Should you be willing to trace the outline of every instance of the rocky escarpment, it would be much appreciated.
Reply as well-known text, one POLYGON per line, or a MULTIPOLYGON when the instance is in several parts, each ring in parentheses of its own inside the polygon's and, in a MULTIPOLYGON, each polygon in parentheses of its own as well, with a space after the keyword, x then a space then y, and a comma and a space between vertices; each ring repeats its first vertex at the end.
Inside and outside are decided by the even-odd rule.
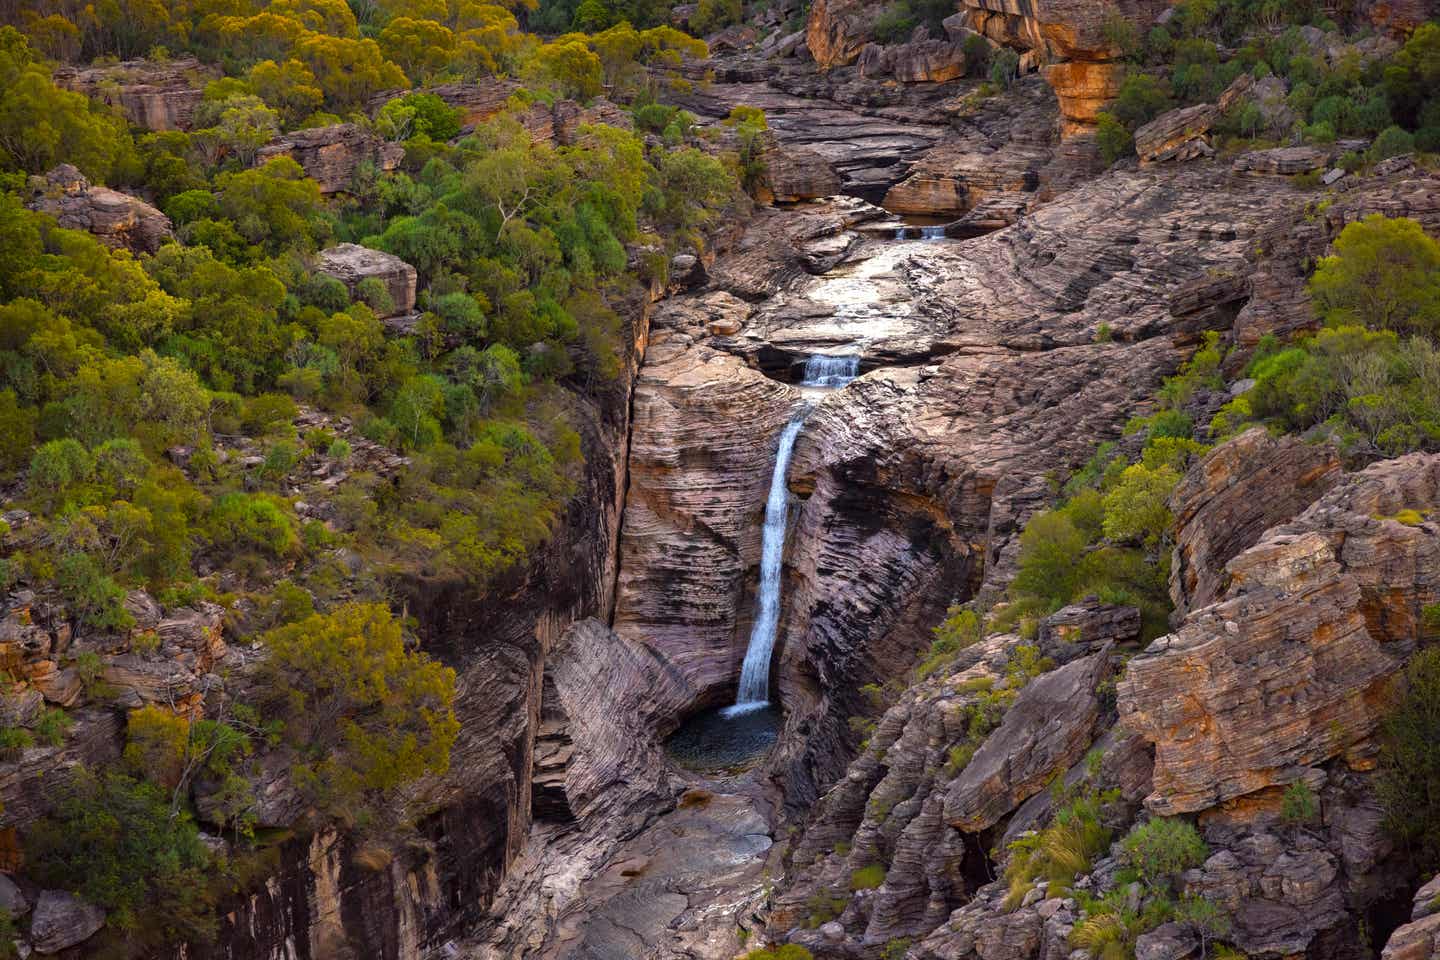
POLYGON ((1231 584, 1216 603, 1192 609, 1180 629, 1131 662, 1118 691, 1122 723, 1156 744, 1155 790, 1146 805, 1161 813, 1191 812, 1292 781, 1310 766, 1340 754, 1357 769, 1367 769, 1370 741, 1395 686, 1397 675, 1418 640, 1422 607, 1440 601, 1440 529, 1428 522, 1411 525, 1393 518, 1405 510, 1429 511, 1440 498, 1440 459, 1415 455, 1374 465, 1325 495, 1288 524, 1279 525, 1225 566, 1231 584))
POLYGON ((54 216, 59 227, 88 231, 110 246, 124 248, 136 253, 153 253, 174 237, 171 221, 157 208, 136 197, 104 187, 94 185, 73 165, 61 164, 42 177, 31 177, 32 197, 29 208, 54 216))
MULTIPOLYGON (((1426 517, 1440 499, 1440 457, 1413 455, 1334 479, 1329 494, 1296 493, 1285 518, 1229 562, 1232 580, 1223 600, 1190 613, 1176 635, 1158 640, 1126 666, 1119 683, 1118 715, 1097 700, 1110 643, 1134 641, 1118 612, 1080 607, 1062 611, 1041 626, 1038 652, 1061 663, 1023 686, 1001 722, 975 751, 970 716, 1013 676, 1021 639, 996 635, 963 651, 942 672, 909 688, 879 721, 861 755, 812 810, 768 915, 767 937, 805 944, 819 956, 867 958, 897 949, 913 960, 1075 957, 1069 935, 1082 916, 1074 895, 1038 884, 1017 903, 1006 880, 990 883, 1012 840, 1048 821, 1058 796, 1113 790, 1102 820, 1121 833, 1146 806, 1155 814, 1196 813, 1209 855, 1181 878, 1180 892, 1205 897, 1224 911, 1231 941, 1253 958, 1373 956, 1356 933, 1357 918, 1387 936, 1395 902, 1413 890, 1404 859, 1386 834, 1371 782, 1375 720, 1419 632, 1418 609, 1436 601, 1436 524, 1398 522, 1393 515, 1426 517), (1315 795, 1317 813, 1306 823, 1281 815, 1282 787, 1302 780, 1315 795), (1301 554, 1301 546, 1328 544, 1324 558, 1301 554), (854 881, 868 869, 877 869, 878 887, 854 881)), ((1242 490, 1248 474, 1247 450, 1285 470, 1297 455, 1287 445, 1247 433, 1192 468, 1177 496, 1177 511, 1192 517, 1217 504, 1215 489, 1242 490), (1230 468, 1233 484, 1215 483, 1230 468)), ((1434 937, 1432 894, 1417 894, 1413 920, 1394 933, 1386 957, 1428 957, 1434 937)), ((1169 924, 1139 937, 1137 956, 1186 956, 1200 947, 1192 928, 1169 924)), ((1116 847, 1078 876, 1073 886, 1097 897, 1118 888, 1116 847)), ((1279 493, 1317 480, 1292 468, 1279 493)))
POLYGON ((235 901, 222 919, 218 944, 195 955, 232 958, 353 957, 412 960, 475 928, 526 842, 534 807, 535 746, 546 698, 544 676, 548 656, 572 622, 591 616, 608 617, 613 605, 617 537, 624 498, 631 381, 647 341, 651 295, 638 291, 634 299, 614 305, 623 319, 625 364, 613 385, 564 394, 571 423, 579 433, 586 463, 577 492, 546 546, 524 567, 483 595, 463 580, 414 580, 401 583, 403 603, 415 618, 424 649, 457 669, 456 715, 461 724, 447 775, 415 785, 413 799, 434 812, 420 821, 415 835, 382 870, 367 867, 354 837, 324 834, 282 846, 279 868, 261 889, 235 901))
POLYGON ((149 130, 189 130, 196 106, 202 101, 204 83, 220 77, 220 71, 190 56, 167 61, 135 60, 90 67, 62 67, 53 73, 56 84, 119 108, 131 123, 149 130))

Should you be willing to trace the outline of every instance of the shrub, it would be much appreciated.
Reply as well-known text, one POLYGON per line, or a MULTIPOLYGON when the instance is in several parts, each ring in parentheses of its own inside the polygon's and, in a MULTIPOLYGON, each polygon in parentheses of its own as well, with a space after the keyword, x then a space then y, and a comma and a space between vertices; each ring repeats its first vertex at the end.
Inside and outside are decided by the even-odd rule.
POLYGON ((114 580, 104 574, 89 554, 75 552, 64 555, 56 568, 56 581, 67 606, 80 622, 102 630, 126 630, 134 626, 134 619, 124 608, 125 592, 114 580))
POLYGON ((1208 847, 1190 822, 1177 818, 1155 818, 1133 828, 1121 842, 1121 861, 1137 871, 1142 881, 1153 890, 1167 889, 1173 876, 1189 868, 1198 866, 1204 862, 1209 852, 1208 847))
POLYGON ((989 76, 991 83, 1007 89, 1013 85, 1018 78, 1019 64, 1019 53, 1008 47, 1001 47, 992 54, 989 76))
POLYGON ((1167 464, 1153 469, 1142 463, 1125 468, 1118 483, 1104 497, 1104 532, 1109 539, 1120 541, 1138 541, 1153 549, 1167 534, 1172 518, 1168 503, 1169 496, 1180 478, 1178 473, 1167 464))
POLYGON ((1106 112, 1101 112, 1097 117, 1096 140, 1102 158, 1107 165, 1112 165, 1123 157, 1133 154, 1134 144, 1132 133, 1117 118, 1106 112))
POLYGON ((36 450, 31 460, 29 476, 30 487, 36 493, 43 496, 52 508, 62 500, 64 492, 72 485, 90 480, 94 476, 95 463, 93 458, 78 441, 69 437, 45 443, 36 450))
POLYGON ((1281 818, 1284 823, 1295 825, 1302 824, 1314 821, 1319 812, 1318 801, 1312 789, 1306 781, 1300 779, 1287 787, 1283 796, 1281 811, 1281 818))
POLYGON ((97 775, 80 768, 69 780, 53 814, 31 825, 23 837, 28 866, 35 879, 47 887, 73 891, 107 911, 107 924, 123 933, 131 946, 143 952, 185 940, 208 941, 214 938, 215 920, 209 882, 209 855, 190 816, 182 809, 172 809, 169 794, 154 785, 116 773, 97 775))
POLYGON ((1369 150, 1368 157, 1371 162, 1376 162, 1393 157, 1414 152, 1416 144, 1414 136, 1400 127, 1392 125, 1383 130, 1377 137, 1369 150))
POLYGON ((1407 666, 1405 673, 1407 688, 1403 699, 1383 723, 1376 790, 1386 813, 1386 824, 1393 835, 1413 852, 1417 868, 1430 872, 1440 866, 1440 751, 1435 751, 1435 744, 1440 741, 1440 647, 1429 647, 1417 653, 1407 666))
POLYGON ((1409 218, 1390 218, 1373 213, 1361 221, 1348 224, 1334 243, 1335 254, 1321 260, 1308 286, 1321 316, 1330 324, 1361 324, 1387 330, 1435 334, 1440 331, 1440 244, 1426 234, 1419 223, 1409 218))
POLYGON ((35 722, 35 735, 40 742, 48 746, 62 746, 73 725, 73 720, 64 709, 46 707, 35 722))
POLYGON ((882 864, 871 864, 852 872, 850 880, 850 889, 855 890, 866 890, 878 888, 884 881, 886 874, 886 870, 882 864))
POLYGON ((284 738, 297 752, 291 775, 325 817, 365 828, 384 816, 404 815, 391 795, 395 789, 427 773, 442 773, 448 768, 450 749, 459 729, 453 711, 455 673, 421 653, 406 650, 399 623, 379 604, 348 604, 326 614, 316 614, 265 633, 263 643, 269 653, 262 668, 268 682, 264 691, 267 706, 284 724, 284 738))
POLYGON ((813 960, 813 954, 805 948, 795 944, 786 944, 771 950, 752 951, 744 956, 743 960, 813 960))
POLYGON ((207 522, 207 531, 215 545, 237 551, 254 548, 263 550, 276 557, 288 556, 299 549, 299 541, 291 516, 277 498, 261 494, 237 493, 223 494, 214 501, 207 522))
POLYGON ((1039 832, 1020 837, 1009 845, 1010 856, 1004 875, 1008 887, 1005 903, 1007 909, 1017 908, 1027 892, 1041 879, 1049 881, 1048 896, 1058 896, 1110 845, 1111 831, 1101 822, 1100 809, 1105 797, 1090 791, 1059 808, 1051 823, 1039 832))

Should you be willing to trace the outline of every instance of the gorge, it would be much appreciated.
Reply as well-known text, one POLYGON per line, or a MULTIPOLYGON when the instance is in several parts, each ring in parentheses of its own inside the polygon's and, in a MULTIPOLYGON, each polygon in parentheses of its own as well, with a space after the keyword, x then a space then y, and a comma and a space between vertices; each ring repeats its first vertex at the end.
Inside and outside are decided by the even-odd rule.
POLYGON ((992 0, 644 5, 243 2, 111 15, 38 0, 0 19, 0 614, 0 954, 251 960, 1440 960, 1440 748, 1440 455, 1440 26, 1433 2, 1246 6, 1238 0, 992 0))

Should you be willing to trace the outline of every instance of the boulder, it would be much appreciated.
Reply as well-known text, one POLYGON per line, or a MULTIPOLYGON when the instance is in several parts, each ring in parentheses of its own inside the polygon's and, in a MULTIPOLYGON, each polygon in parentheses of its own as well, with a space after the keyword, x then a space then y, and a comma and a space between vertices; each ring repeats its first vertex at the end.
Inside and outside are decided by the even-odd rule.
POLYGON ((1182 161, 1211 156, 1214 152, 1206 136, 1219 114, 1217 107, 1211 104, 1196 104, 1167 111, 1136 130, 1134 136, 1136 150, 1142 164, 1169 161, 1182 161))
POLYGON ((54 954, 88 940, 105 925, 106 912, 66 891, 45 890, 40 893, 35 905, 30 928, 29 938, 34 951, 43 954, 54 954))
POLYGON ((950 788, 944 803, 944 817, 954 828, 976 833, 993 825, 1029 797, 1045 787, 1056 772, 1065 770, 1082 757, 1093 741, 1101 709, 1095 688, 1110 670, 1109 646, 1100 652, 1068 664, 1030 681, 998 727, 985 741, 950 788))
POLYGON ((193 56, 165 61, 133 60, 102 66, 83 67, 65 66, 54 71, 53 79, 58 86, 84 94, 112 106, 118 106, 131 123, 149 130, 189 130, 195 106, 202 102, 204 85, 221 74, 217 68, 203 64, 193 56))
POLYGON ((31 177, 32 198, 28 207, 53 216, 60 227, 88 231, 108 246, 127 249, 137 253, 154 253, 165 243, 173 239, 172 223, 167 216, 152 205, 136 197, 101 186, 93 186, 79 170, 70 164, 61 164, 42 177, 31 177))
POLYGON ((1255 543, 1268 528, 1294 516, 1329 490, 1342 475, 1338 452, 1328 444, 1310 444, 1296 437, 1273 438, 1264 428, 1256 427, 1214 448, 1188 471, 1172 494, 1170 503, 1175 519, 1175 544, 1170 577, 1170 593, 1179 617, 1189 610, 1207 605, 1220 597, 1227 583, 1225 565, 1255 543))
POLYGON ((1135 960, 1189 960, 1200 955, 1200 940, 1187 925, 1170 921, 1137 937, 1134 948, 1135 960))
POLYGON ((0 910, 4 910, 13 918, 19 918, 30 910, 31 903, 18 886, 8 875, 0 873, 0 910))
POLYGON ((1238 173, 1249 173, 1263 175, 1296 175, 1325 169, 1331 159, 1331 152, 1316 147, 1308 146, 1294 146, 1247 152, 1237 157, 1231 168, 1238 173))
POLYGON ((765 168, 764 185, 773 202, 794 202, 836 195, 841 191, 841 181, 828 161, 819 153, 806 147, 783 145, 773 135, 767 133, 766 148, 763 156, 765 168))
POLYGON ((1141 626, 1140 611, 1134 607, 1103 603, 1091 596, 1079 602, 1067 606, 1041 620, 1037 638, 1042 654, 1060 663, 1068 662, 1107 642, 1126 643, 1139 639, 1141 626))
POLYGON ((1271 528, 1258 543, 1228 562, 1229 586, 1221 600, 1190 612, 1177 632, 1158 640, 1130 662, 1117 690, 1121 723, 1155 743, 1155 790, 1145 802, 1154 813, 1166 815, 1195 811, 1300 778, 1306 768, 1340 755, 1362 770, 1372 764, 1368 744, 1398 686, 1405 659, 1414 648, 1423 607, 1440 601, 1440 523, 1429 521, 1413 526, 1392 518, 1403 510, 1432 511, 1440 502, 1440 457, 1415 454, 1379 463, 1345 479, 1291 522, 1271 528))
POLYGON ((392 254, 351 243, 344 243, 322 251, 317 255, 316 270, 342 281, 354 296, 361 281, 370 277, 383 281, 395 308, 386 316, 397 316, 410 313, 415 308, 418 276, 415 268, 392 254))
POLYGON ((392 171, 398 167, 404 156, 404 145, 383 140, 354 123, 342 123, 316 128, 296 130, 276 138, 257 152, 254 163, 259 166, 278 156, 290 156, 300 164, 306 175, 318 183, 322 193, 335 193, 349 190, 360 165, 370 161, 381 171, 392 171))
POLYGON ((1437 960, 1440 956, 1440 909, 1436 906, 1440 898, 1440 874, 1418 889, 1413 898, 1413 908, 1410 922, 1399 927, 1392 933, 1381 954, 1381 960, 1437 960))
POLYGON ((816 64, 823 70, 844 66, 854 62, 871 38, 871 24, 880 10, 858 0, 815 0, 811 7, 806 27, 806 44, 816 64))
POLYGON ((949 40, 922 39, 903 44, 884 47, 874 43, 866 44, 859 57, 858 64, 861 75, 868 78, 892 76, 900 82, 912 83, 923 82, 941 83, 964 77, 966 67, 963 43, 949 40))

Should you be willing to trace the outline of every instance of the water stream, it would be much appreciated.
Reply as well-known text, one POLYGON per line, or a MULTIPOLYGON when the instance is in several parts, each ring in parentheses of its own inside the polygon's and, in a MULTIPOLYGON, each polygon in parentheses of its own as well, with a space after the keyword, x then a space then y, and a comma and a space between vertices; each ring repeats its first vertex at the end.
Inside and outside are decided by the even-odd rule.
MULTIPOLYGON (((755 616, 743 665, 735 704, 725 712, 728 717, 764 708, 768 703, 769 675, 781 604, 781 578, 789 502, 787 476, 794 445, 813 406, 813 400, 807 397, 781 433, 767 498, 762 533, 761 564, 755 616)), ((801 387, 835 389, 846 385, 859 374, 859 354, 817 355, 807 358, 801 387)))

